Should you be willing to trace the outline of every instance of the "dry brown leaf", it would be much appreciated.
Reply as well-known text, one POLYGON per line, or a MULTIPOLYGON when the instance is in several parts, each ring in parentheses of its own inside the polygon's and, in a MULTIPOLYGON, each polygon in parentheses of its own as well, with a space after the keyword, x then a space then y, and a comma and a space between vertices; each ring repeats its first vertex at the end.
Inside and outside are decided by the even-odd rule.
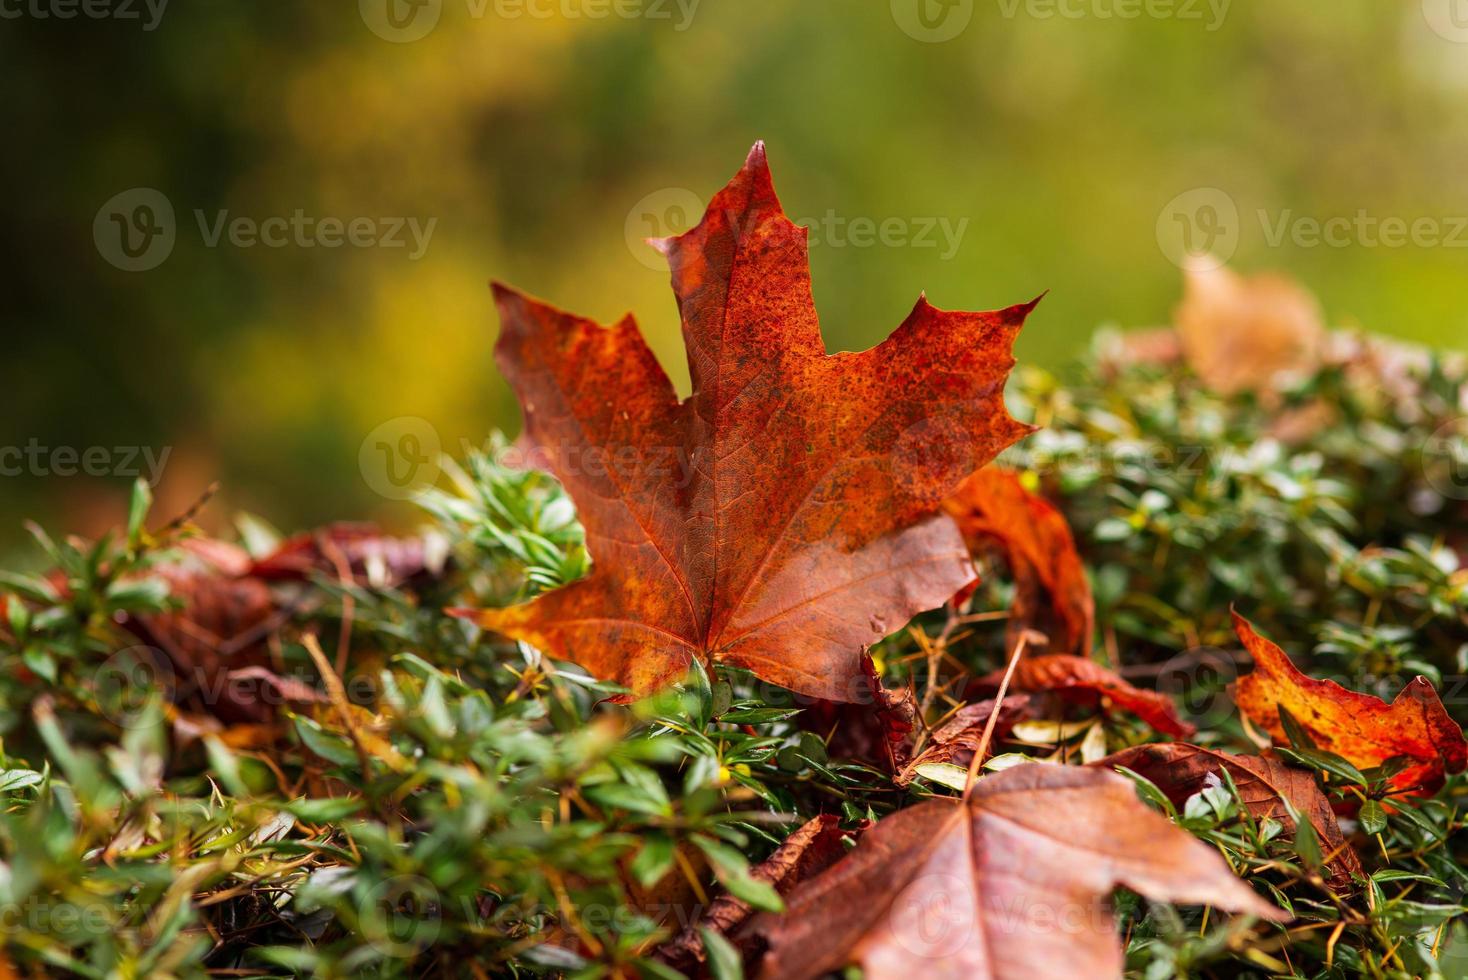
POLYGON ((1148 779, 1160 789, 1174 805, 1181 807, 1189 797, 1205 788, 1208 776, 1226 768, 1239 791, 1242 802, 1256 819, 1274 819, 1292 834, 1296 824, 1284 804, 1285 800, 1312 823, 1328 861, 1331 884, 1338 888, 1352 887, 1352 877, 1365 875, 1358 855, 1342 833, 1338 820, 1312 772, 1271 758, 1234 755, 1184 743, 1166 743, 1137 746, 1112 755, 1092 764, 1108 768, 1124 767, 1148 779))
POLYGON ((870 829, 850 856, 790 894, 783 917, 763 915, 751 927, 770 944, 761 975, 782 980, 802 980, 857 963, 868 980, 963 978, 970 980, 1030 980, 1037 977, 1120 977, 1123 957, 1108 896, 1120 884, 1157 900, 1209 905, 1282 922, 1289 917, 1235 877, 1217 851, 1176 827, 1139 800, 1129 779, 1097 768, 1026 764, 981 778, 968 801, 935 800, 896 812, 870 829))
MULTIPOLYGON (((823 813, 807 822, 790 835, 768 858, 750 869, 751 876, 772 885, 780 894, 785 895, 798 884, 824 871, 846 854, 846 848, 842 841, 849 833, 841 830, 839 817, 823 813)), ((698 930, 704 927, 728 938, 753 915, 753 909, 743 901, 726 893, 715 899, 700 920, 688 924, 680 934, 657 950, 657 958, 686 973, 691 972, 695 964, 705 963, 706 955, 698 930)))
POLYGON ((1287 276, 1263 274, 1247 278, 1209 260, 1197 260, 1185 267, 1185 295, 1174 316, 1187 362, 1210 389, 1226 395, 1247 391, 1271 392, 1280 381, 1312 374, 1322 361, 1327 335, 1319 306, 1312 294, 1287 276))

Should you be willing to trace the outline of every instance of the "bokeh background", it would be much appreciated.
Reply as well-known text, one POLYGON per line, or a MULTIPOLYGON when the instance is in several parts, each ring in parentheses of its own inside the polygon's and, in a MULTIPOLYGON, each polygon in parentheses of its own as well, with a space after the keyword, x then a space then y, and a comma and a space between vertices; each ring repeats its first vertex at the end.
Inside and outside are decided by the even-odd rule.
POLYGON ((225 489, 209 512, 216 525, 247 508, 288 529, 343 516, 414 522, 385 465, 482 441, 491 429, 518 430, 518 412, 490 357, 497 327, 486 282, 497 277, 605 322, 631 309, 679 385, 687 384, 667 275, 640 236, 681 230, 763 137, 787 212, 815 224, 814 286, 831 350, 877 343, 925 291, 938 306, 991 309, 1050 291, 1019 343, 1021 360, 1055 367, 1077 354, 1099 326, 1165 323, 1179 295, 1178 236, 1227 255, 1239 270, 1284 269, 1317 292, 1330 319, 1449 347, 1468 337, 1468 108, 1468 4, 1461 0, 681 0, 411 0, 210 2, 7 0, 0 7, 3 259, 0 447, 33 448, 0 479, 0 556, 24 547, 23 517, 93 534, 123 513, 130 471, 163 454, 159 516, 178 511, 215 478, 225 489), (275 247, 211 238, 221 216, 255 222, 295 216, 359 223, 359 238, 406 243, 326 247, 319 236, 275 247), (1441 240, 1386 244, 1367 230, 1312 244, 1309 219, 1435 221, 1441 240), (66 476, 68 447, 91 462, 101 474, 66 476), (386 219, 415 220, 423 241, 386 219))

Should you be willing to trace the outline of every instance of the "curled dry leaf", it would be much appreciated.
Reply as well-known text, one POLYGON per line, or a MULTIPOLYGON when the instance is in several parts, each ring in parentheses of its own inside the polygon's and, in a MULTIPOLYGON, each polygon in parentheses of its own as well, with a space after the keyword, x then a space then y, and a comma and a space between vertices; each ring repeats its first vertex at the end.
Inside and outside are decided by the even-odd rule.
POLYGON ((1288 744, 1278 710, 1285 707, 1319 748, 1340 756, 1360 768, 1372 768, 1399 756, 1412 761, 1391 780, 1394 790, 1406 793, 1433 793, 1445 783, 1445 773, 1458 773, 1468 767, 1468 746, 1461 728, 1450 718, 1431 682, 1421 675, 1413 679, 1390 704, 1374 696, 1352 691, 1331 680, 1313 678, 1298 670, 1279 646, 1258 634, 1246 618, 1234 612, 1235 630, 1256 664, 1254 671, 1235 682, 1235 702, 1248 719, 1270 733, 1277 743, 1288 744))
MULTIPOLYGON (((768 858, 750 869, 751 876, 772 885, 781 895, 789 893, 796 885, 824 871, 846 855, 843 839, 849 833, 841 830, 839 817, 829 814, 822 814, 805 823, 787 838, 768 858)), ((698 921, 688 924, 678 936, 657 949, 657 958, 686 973, 693 972, 694 964, 705 963, 706 955, 698 929, 710 929, 729 938, 753 915, 753 908, 726 892, 713 901, 706 912, 698 921)))
POLYGON ((179 543, 180 559, 154 568, 151 574, 167 582, 174 607, 166 612, 125 618, 121 625, 162 655, 153 667, 188 721, 179 731, 184 737, 210 717, 228 723, 261 723, 273 718, 277 705, 323 701, 314 687, 274 674, 267 642, 286 622, 292 610, 277 601, 269 582, 306 579, 314 570, 335 575, 338 563, 362 584, 394 585, 441 570, 433 549, 424 539, 387 537, 371 525, 337 524, 289 538, 272 554, 254 561, 240 546, 208 538, 189 538, 179 543))
POLYGON ((775 194, 762 145, 756 145, 742 170, 713 200, 697 228, 656 244, 669 258, 692 380, 692 396, 681 402, 630 316, 607 328, 501 286, 494 287, 502 324, 496 359, 520 398, 529 434, 577 505, 594 565, 589 576, 518 607, 458 613, 643 694, 683 677, 695 658, 735 665, 803 694, 835 701, 854 701, 862 690, 861 651, 921 611, 938 606, 974 576, 967 548, 940 505, 962 479, 1030 430, 1009 416, 1002 400, 1014 338, 1033 303, 990 313, 944 312, 923 300, 885 342, 867 351, 827 356, 811 294, 805 230, 786 219, 775 194))
POLYGON ((1352 877, 1365 875, 1358 855, 1342 833, 1334 812, 1311 772, 1271 758, 1233 755, 1181 742, 1135 746, 1092 764, 1104 768, 1124 767, 1152 781, 1176 807, 1205 788, 1208 776, 1225 768, 1232 777, 1245 807, 1257 819, 1274 819, 1292 834, 1296 824, 1285 805, 1285 800, 1314 827, 1326 860, 1332 886, 1344 889, 1352 886, 1352 877))
POLYGON ((1312 374, 1322 361, 1327 336, 1318 304, 1311 293, 1289 278, 1268 274, 1246 278, 1210 260, 1198 260, 1187 265, 1184 297, 1174 316, 1187 362, 1210 389, 1225 395, 1246 391, 1267 392, 1281 379, 1312 374))
POLYGON ((306 580, 313 574, 341 577, 346 570, 356 582, 377 587, 395 586, 428 576, 435 576, 442 571, 447 557, 443 547, 436 540, 425 536, 397 537, 386 535, 375 525, 359 523, 337 523, 289 537, 270 554, 251 563, 249 574, 270 581, 306 580))
POLYGON ((1013 649, 1022 631, 1037 627, 1050 638, 1050 650, 1088 655, 1091 647, 1094 621, 1094 602, 1085 570, 1069 527, 1060 511, 1043 498, 1027 490, 1016 473, 991 465, 969 476, 944 504, 945 511, 954 518, 974 553, 999 552, 1005 557, 1014 579, 1015 589, 1006 648, 1013 649), (1042 591, 1049 599, 1048 616, 1042 600, 1042 591))
POLYGON ((896 812, 871 828, 850 856, 790 894, 784 917, 762 916, 751 927, 769 943, 762 976, 784 980, 814 977, 855 962, 869 980, 945 977, 1002 980, 1039 977, 1120 977, 1123 957, 1108 896, 1120 884, 1154 899, 1213 906, 1278 921, 1289 918, 1234 876, 1218 853, 1143 804, 1125 778, 1096 768, 1025 764, 982 778, 967 801, 935 800, 896 812))
POLYGON ((271 715, 270 701, 276 694, 289 695, 293 688, 277 688, 265 643, 278 610, 265 582, 243 574, 250 562, 243 550, 224 542, 195 538, 181 543, 179 561, 155 568, 151 574, 166 581, 176 608, 162 613, 126 617, 121 625, 164 656, 167 662, 150 665, 161 671, 174 702, 190 711, 227 722, 262 722, 271 715))
POLYGON ((888 688, 882 682, 870 657, 864 657, 861 666, 865 685, 861 696, 849 702, 816 700, 797 717, 802 729, 819 734, 827 739, 827 750, 833 756, 875 766, 895 773, 910 759, 917 716, 916 700, 909 688, 888 688))
MULTIPOLYGON (((995 709, 994 699, 965 705, 931 733, 923 748, 894 776, 894 783, 903 787, 909 785, 918 774, 919 767, 931 764, 948 764, 967 770, 980 741, 988 719, 995 709)), ((1029 697, 1021 694, 1012 694, 1007 696, 1001 705, 992 738, 996 740, 1003 737, 1017 723, 1030 717, 1032 713, 1029 697)), ((985 757, 993 755, 991 743, 985 757)))
MULTIPOLYGON (((1054 654, 1022 659, 1011 682, 1016 691, 1031 693, 1053 692, 1063 697, 1096 700, 1104 696, 1116 707, 1134 714, 1158 731, 1176 737, 1190 737, 1196 727, 1180 719, 1174 702, 1159 692, 1137 688, 1113 672, 1090 660, 1070 655, 1054 654)), ((978 688, 997 688, 1003 671, 995 671, 974 683, 978 688)))

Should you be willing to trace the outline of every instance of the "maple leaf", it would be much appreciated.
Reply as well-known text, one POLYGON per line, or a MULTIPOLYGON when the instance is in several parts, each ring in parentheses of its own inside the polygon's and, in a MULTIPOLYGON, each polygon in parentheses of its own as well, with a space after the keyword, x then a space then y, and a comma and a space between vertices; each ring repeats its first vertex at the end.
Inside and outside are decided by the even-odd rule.
POLYGON ((867 831, 851 856, 790 894, 784 917, 763 916, 751 926, 769 942, 762 976, 803 979, 859 963, 867 980, 921 976, 1005 980, 1038 977, 1120 977, 1123 959, 1108 898, 1118 884, 1155 899, 1213 906, 1278 921, 1289 918, 1236 878, 1218 853, 1140 802, 1129 780, 1099 769, 1028 763, 982 778, 967 801, 935 800, 896 812, 867 831))
MULTIPOLYGON (((795 886, 825 870, 846 855, 846 849, 842 842, 847 833, 840 828, 840 818, 831 814, 822 814, 808 821, 795 831, 766 859, 750 869, 750 877, 771 885, 782 895, 789 893, 795 886)), ((685 972, 706 960, 706 954, 699 929, 710 929, 721 935, 730 936, 754 914, 751 905, 726 892, 714 900, 699 921, 688 924, 678 936, 657 949, 658 958, 685 972)))
POLYGON ((974 552, 1000 551, 1009 565, 1015 586, 1007 643, 1011 650, 1025 630, 1036 626, 1042 613, 1041 592, 1047 593, 1057 628, 1048 634, 1055 652, 1090 654, 1094 619, 1094 602, 1085 570, 1066 519, 1051 503, 1025 489, 1019 474, 991 465, 969 476, 943 505, 946 512, 955 519, 974 552))
MULTIPOLYGON (((1190 737, 1197 729, 1179 717, 1175 704, 1166 696, 1158 692, 1137 688, 1115 673, 1088 659, 1062 653, 1022 658, 1011 681, 1015 690, 1030 693, 1052 692, 1068 698, 1084 698, 1094 702, 1104 696, 1115 706, 1134 714, 1158 731, 1177 737, 1190 737)), ((973 689, 997 688, 1004 671, 998 670, 973 682, 973 689)))
POLYGON ((1327 336, 1318 303, 1308 291, 1289 278, 1264 273, 1247 279, 1210 260, 1201 260, 1185 267, 1185 295, 1174 316, 1187 362, 1208 387, 1224 395, 1247 391, 1271 393, 1278 380, 1311 374, 1321 364, 1327 336))
POLYGON ((1129 769, 1152 782, 1176 806, 1182 806, 1186 800, 1206 787, 1209 775, 1225 769, 1230 773, 1243 804, 1256 819, 1274 819, 1288 832, 1294 832, 1295 821, 1285 803, 1310 821, 1322 846, 1334 887, 1350 887, 1353 875, 1365 876, 1358 854, 1343 835, 1338 822, 1313 773, 1273 758, 1235 755, 1177 742, 1134 746, 1093 763, 1097 767, 1129 769))
POLYGON ((734 179, 714 197, 700 224, 686 234, 654 243, 669 257, 692 381, 692 395, 681 403, 630 315, 609 328, 564 312, 501 285, 494 286, 502 327, 495 355, 524 408, 526 430, 578 507, 594 566, 588 577, 510 609, 455 612, 643 694, 683 677, 695 657, 747 668, 765 680, 826 700, 850 701, 862 696, 861 651, 923 610, 937 607, 974 575, 958 528, 938 510, 959 481, 1030 430, 1007 415, 1002 398, 1014 339, 1033 303, 989 313, 943 312, 922 299, 889 339, 868 351, 827 356, 811 294, 805 230, 786 219, 775 194, 761 143, 734 179))
POLYGON ((1444 784, 1445 772, 1458 773, 1468 767, 1468 746, 1461 728, 1451 719, 1428 678, 1419 675, 1406 685, 1390 705, 1374 696, 1352 691, 1331 680, 1312 678, 1297 669, 1280 647, 1257 633, 1246 618, 1234 612, 1235 631, 1254 660, 1255 670, 1236 682, 1234 694, 1236 705, 1251 721, 1268 731, 1277 743, 1288 744, 1280 714, 1281 707, 1289 712, 1320 749, 1338 755, 1360 768, 1377 767, 1391 758, 1404 757, 1412 762, 1391 780, 1394 789, 1403 793, 1434 792, 1444 784))

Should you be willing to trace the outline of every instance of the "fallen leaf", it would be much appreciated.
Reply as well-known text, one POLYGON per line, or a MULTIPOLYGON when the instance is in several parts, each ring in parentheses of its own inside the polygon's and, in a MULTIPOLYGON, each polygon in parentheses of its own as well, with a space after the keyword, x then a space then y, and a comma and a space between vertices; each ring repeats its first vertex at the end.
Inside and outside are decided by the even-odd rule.
POLYGON ((1209 260, 1193 261, 1185 268, 1185 293, 1174 317, 1187 361, 1208 388, 1225 395, 1248 391, 1271 393, 1280 380, 1308 376, 1318 368, 1324 355, 1327 336, 1317 301, 1306 289, 1287 277, 1265 274, 1247 278, 1209 260))
MULTIPOLYGON (((1134 714, 1158 731, 1177 737, 1190 737, 1196 727, 1180 719, 1175 705, 1169 698, 1159 692, 1137 688, 1113 672, 1090 660, 1062 653, 1021 659, 1012 682, 1015 691, 1033 693, 1052 692, 1068 698, 1081 698, 1094 701, 1104 696, 1116 707, 1134 714)), ((1004 671, 996 671, 976 681, 973 686, 978 689, 997 688, 1004 671)))
POLYGON ((496 358, 523 406, 527 431, 577 506, 594 564, 588 577, 513 608, 455 612, 644 695, 684 676, 695 658, 746 667, 765 680, 828 701, 852 701, 863 691, 862 650, 920 612, 940 605, 975 574, 961 536, 940 505, 961 480, 1030 430, 1009 416, 1002 401, 1013 341, 1033 303, 990 313, 943 312, 923 300, 885 342, 864 352, 827 356, 811 295, 805 230, 786 219, 775 194, 762 145, 756 145, 743 169, 713 200, 699 225, 687 234, 655 243, 669 258, 694 391, 681 403, 630 315, 609 328, 564 312, 499 284, 494 289, 502 324, 496 358))
POLYGON ((1129 780, 1099 769, 1030 763, 982 777, 967 801, 935 800, 898 811, 871 828, 849 857, 789 895, 784 917, 762 916, 750 927, 768 941, 762 976, 798 980, 858 964, 867 980, 947 977, 1000 980, 1040 977, 1120 977, 1124 961, 1108 896, 1120 884, 1156 900, 1208 905, 1282 922, 1289 917, 1236 878, 1218 853, 1140 802, 1129 780))
POLYGON ((120 625, 166 656, 169 683, 174 703, 234 724, 263 722, 274 712, 269 702, 276 692, 265 641, 273 629, 276 606, 267 584, 242 573, 249 565, 248 555, 231 544, 195 537, 180 543, 181 559, 152 569, 151 574, 166 581, 175 608, 163 613, 125 617, 120 625), (239 681, 231 682, 232 672, 251 670, 239 681))
POLYGON ((1468 746, 1461 728, 1450 718, 1431 682, 1421 675, 1410 681, 1390 705, 1374 696, 1352 691, 1331 680, 1312 678, 1297 669, 1280 647, 1258 634, 1246 618, 1234 612, 1235 630, 1255 662, 1254 671, 1236 681, 1234 696, 1237 706, 1249 720, 1269 732, 1277 743, 1288 744, 1278 708, 1285 707, 1320 749, 1340 756, 1360 768, 1373 768, 1392 758, 1404 757, 1413 763, 1394 776, 1390 785, 1402 793, 1433 793, 1444 784, 1446 772, 1457 773, 1468 767, 1468 746))
POLYGON ((344 568, 357 583, 377 587, 396 586, 422 577, 435 575, 442 571, 447 554, 433 539, 426 537, 392 537, 371 524, 337 523, 295 535, 282 542, 274 551, 251 564, 248 574, 270 581, 306 580, 317 573, 339 578, 344 568))
POLYGON ((909 688, 886 688, 869 656, 860 663, 865 684, 861 697, 848 702, 816 700, 803 710, 797 719, 801 728, 827 737, 827 750, 830 755, 879 767, 895 773, 910 759, 917 712, 916 700, 909 688))
MULTIPOLYGON (((902 788, 910 784, 925 765, 953 765, 966 772, 987 722, 995 707, 994 701, 989 699, 963 706, 930 734, 924 748, 894 776, 894 782, 902 788)), ((1008 695, 1002 704, 992 738, 1000 739, 1017 723, 1030 716, 1031 708, 1028 697, 1021 695, 1008 695)))
POLYGON ((943 507, 955 519, 974 553, 1000 552, 1009 565, 1015 587, 1006 647, 1012 650, 1024 630, 1037 627, 1051 639, 1050 650, 1090 655, 1094 620, 1094 602, 1085 570, 1066 519, 1053 505, 1025 488, 1018 474, 990 465, 967 477, 943 507), (1043 614, 1042 591, 1049 596, 1049 612, 1056 628, 1047 631, 1039 625, 1043 614))
POLYGON ((1175 806, 1181 807, 1188 798, 1204 789, 1208 775, 1225 768, 1231 775, 1246 808, 1257 819, 1274 819, 1292 834, 1296 825, 1283 801, 1309 820, 1327 857, 1331 884, 1340 889, 1352 886, 1352 875, 1365 876, 1359 856, 1343 835, 1338 821, 1312 772, 1272 758, 1233 755, 1185 743, 1165 743, 1136 746, 1092 763, 1103 768, 1125 767, 1154 783, 1175 806))
MULTIPOLYGON (((807 822, 790 835, 768 858, 750 869, 751 876, 772 885, 783 896, 800 883, 827 869, 847 853, 842 841, 848 832, 841 830, 839 817, 823 813, 807 822)), ((710 929, 723 936, 731 936, 753 913, 753 908, 726 892, 713 901, 701 919, 686 926, 679 936, 658 948, 657 957, 685 974, 696 964, 705 963, 706 956, 699 929, 710 929)))

